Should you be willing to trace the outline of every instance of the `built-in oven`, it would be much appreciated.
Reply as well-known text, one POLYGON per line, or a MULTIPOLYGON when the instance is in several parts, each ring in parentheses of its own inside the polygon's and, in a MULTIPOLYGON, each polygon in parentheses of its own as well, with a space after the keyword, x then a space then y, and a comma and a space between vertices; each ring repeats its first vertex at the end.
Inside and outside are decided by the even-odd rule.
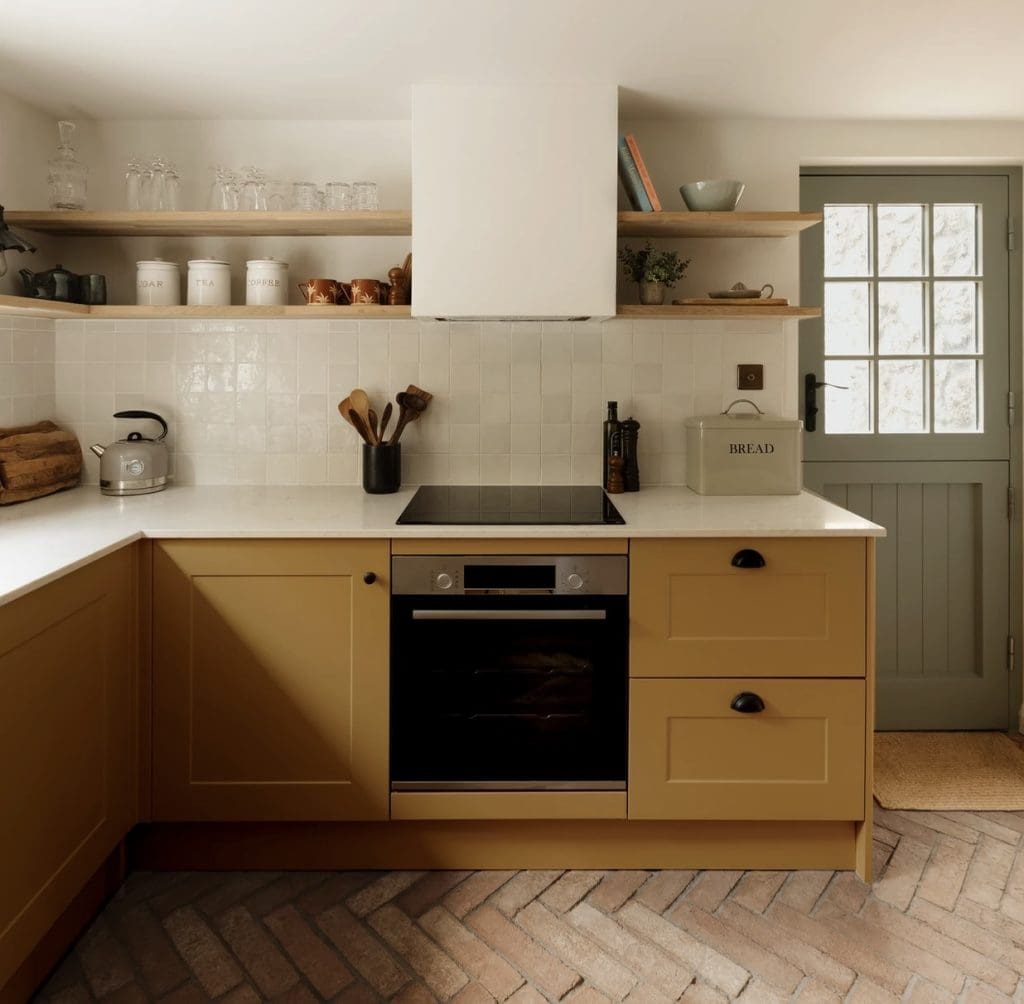
POLYGON ((393 790, 622 790, 626 781, 628 666, 628 558, 624 555, 522 556, 444 556, 395 556, 392 560, 391 674, 391 777, 393 790))

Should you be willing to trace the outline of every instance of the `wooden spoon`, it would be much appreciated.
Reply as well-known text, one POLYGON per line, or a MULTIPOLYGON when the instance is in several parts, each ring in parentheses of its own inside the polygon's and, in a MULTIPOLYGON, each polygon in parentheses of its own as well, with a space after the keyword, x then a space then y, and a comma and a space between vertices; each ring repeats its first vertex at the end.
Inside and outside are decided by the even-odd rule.
MULTIPOLYGON (((370 431, 369 408, 369 400, 365 391, 358 388, 352 391, 350 395, 351 407, 352 414, 359 416, 368 432, 370 431)), ((367 441, 375 445, 377 441, 372 438, 367 441)))
POLYGON ((370 431, 368 427, 361 417, 357 412, 353 411, 351 414, 351 421, 354 427, 364 441, 369 445, 377 445, 371 437, 370 431))
POLYGON ((392 445, 398 442, 405 427, 409 422, 417 420, 422 413, 427 409, 429 402, 419 395, 414 393, 400 392, 396 397, 401 410, 398 424, 395 433, 390 441, 392 445))
POLYGON ((337 405, 339 412, 344 419, 346 421, 351 425, 352 423, 350 415, 351 407, 351 401, 350 397, 347 397, 337 405))
POLYGON ((371 408, 368 412, 369 421, 368 425, 376 443, 379 445, 381 441, 380 434, 378 428, 378 417, 376 412, 371 408))
POLYGON ((382 415, 381 420, 378 437, 380 442, 384 442, 385 433, 393 411, 393 406, 391 402, 387 402, 382 415))

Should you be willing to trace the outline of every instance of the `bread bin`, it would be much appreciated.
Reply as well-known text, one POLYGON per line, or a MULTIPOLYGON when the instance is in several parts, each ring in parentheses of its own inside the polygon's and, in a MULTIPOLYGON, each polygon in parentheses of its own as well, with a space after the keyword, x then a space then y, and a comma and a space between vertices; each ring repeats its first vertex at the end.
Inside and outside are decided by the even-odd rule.
POLYGON ((90 451, 100 458, 100 488, 102 495, 125 496, 151 493, 163 490, 167 483, 168 461, 168 449, 164 441, 169 427, 159 414, 142 410, 126 410, 114 414, 113 418, 144 418, 159 422, 162 432, 154 439, 147 439, 136 431, 130 432, 126 438, 104 446, 97 444, 90 446, 90 451))
POLYGON ((706 495, 798 494, 802 487, 802 421, 765 415, 753 401, 738 398, 722 414, 692 417, 686 420, 687 484, 696 493, 706 495), (731 413, 737 404, 749 404, 755 411, 731 413))

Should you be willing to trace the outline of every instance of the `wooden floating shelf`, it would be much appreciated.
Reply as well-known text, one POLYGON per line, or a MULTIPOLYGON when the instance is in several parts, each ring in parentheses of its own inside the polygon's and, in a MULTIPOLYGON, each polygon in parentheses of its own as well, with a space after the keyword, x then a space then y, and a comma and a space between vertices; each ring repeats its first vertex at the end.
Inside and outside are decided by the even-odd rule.
POLYGON ((13 228, 64 236, 87 236, 96 237, 119 236, 133 237, 150 236, 179 237, 210 236, 237 237, 272 236, 411 236, 411 213, 407 210, 381 211, 257 212, 253 211, 221 212, 197 211, 185 212, 73 211, 7 211, 4 217, 13 228))
POLYGON ((0 295, 0 314, 71 319, 146 319, 150 320, 184 318, 236 319, 283 318, 323 319, 372 318, 399 319, 411 317, 411 307, 370 304, 350 306, 317 305, 267 306, 169 306, 113 305, 92 306, 39 300, 30 298, 0 295))
POLYGON ((701 238, 782 238, 792 236, 807 228, 822 222, 822 213, 776 212, 685 212, 619 212, 618 217, 618 232, 620 237, 701 238))
POLYGON ((720 306, 704 305, 657 305, 621 304, 616 307, 618 317, 647 318, 673 318, 677 319, 694 318, 710 319, 743 318, 758 318, 763 317, 808 319, 822 316, 822 308, 796 305, 783 306, 724 305, 720 306))

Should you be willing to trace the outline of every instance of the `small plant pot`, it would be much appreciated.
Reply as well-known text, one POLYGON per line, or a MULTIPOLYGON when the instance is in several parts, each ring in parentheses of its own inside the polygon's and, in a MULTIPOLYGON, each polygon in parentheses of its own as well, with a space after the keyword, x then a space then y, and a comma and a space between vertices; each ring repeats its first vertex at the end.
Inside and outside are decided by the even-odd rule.
POLYGON ((666 287, 661 283, 649 281, 642 281, 638 283, 639 297, 640 304, 647 305, 663 305, 666 291, 666 287))
POLYGON ((362 480, 364 491, 370 494, 388 494, 397 492, 401 486, 401 443, 392 445, 381 445, 377 446, 366 444, 362 445, 362 480))

